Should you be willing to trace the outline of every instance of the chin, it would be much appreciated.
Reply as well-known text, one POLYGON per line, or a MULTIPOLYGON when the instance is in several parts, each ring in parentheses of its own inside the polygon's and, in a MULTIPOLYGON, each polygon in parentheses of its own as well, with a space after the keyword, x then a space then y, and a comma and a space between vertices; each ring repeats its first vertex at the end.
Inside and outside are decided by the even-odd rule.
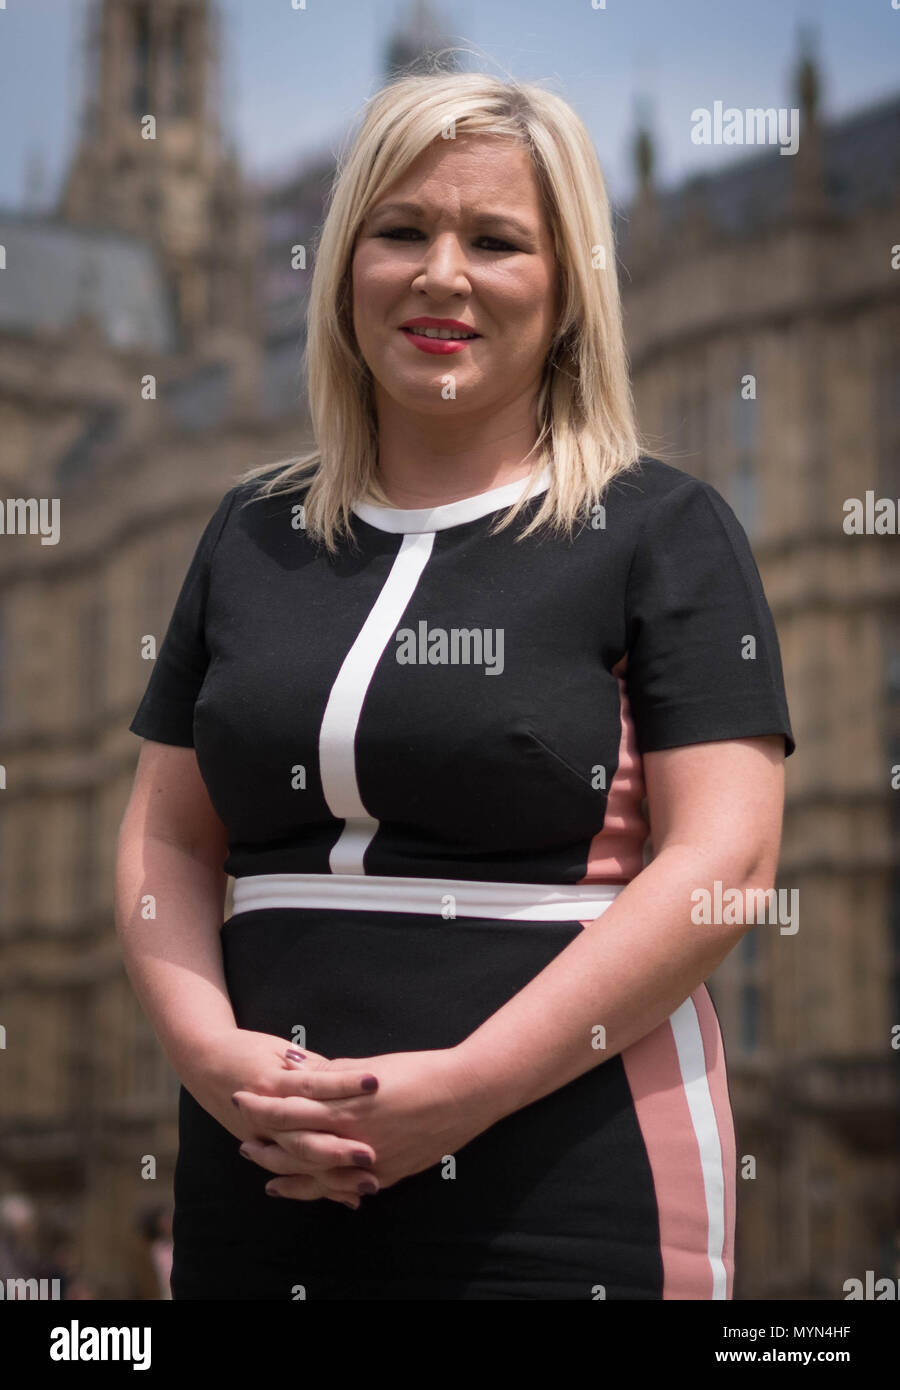
MULTIPOLYGON (((432 415, 436 418, 447 418, 448 405, 459 407, 460 403, 459 399, 449 401, 442 398, 440 380, 424 389, 421 384, 409 384, 390 392, 393 400, 405 409, 420 415, 432 415)), ((467 397, 466 408, 471 409, 474 403, 467 397)))

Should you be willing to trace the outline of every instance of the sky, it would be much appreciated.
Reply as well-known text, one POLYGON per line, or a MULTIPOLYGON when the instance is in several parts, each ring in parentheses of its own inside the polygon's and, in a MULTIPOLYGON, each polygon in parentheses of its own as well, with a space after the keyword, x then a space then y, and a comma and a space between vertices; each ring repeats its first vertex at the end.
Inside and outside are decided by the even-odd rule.
MULTIPOLYGON (((637 105, 647 106, 656 141, 658 182, 665 187, 747 155, 731 146, 693 144, 691 112, 719 101, 737 108, 794 106, 791 83, 801 25, 812 24, 821 74, 823 115, 830 121, 900 93, 900 0, 604 0, 526 0, 434 0, 450 42, 473 53, 467 65, 522 80, 541 81, 573 104, 592 134, 613 199, 625 203, 634 190, 631 150, 637 105)), ((251 0, 218 0, 223 19, 222 115, 250 177, 265 179, 289 174, 311 158, 334 155, 361 114, 365 101, 383 82, 385 44, 410 0, 304 0, 251 0)), ((83 81, 80 39, 87 0, 0 0, 0 208, 22 209, 31 170, 34 207, 51 208, 76 139, 83 81)))

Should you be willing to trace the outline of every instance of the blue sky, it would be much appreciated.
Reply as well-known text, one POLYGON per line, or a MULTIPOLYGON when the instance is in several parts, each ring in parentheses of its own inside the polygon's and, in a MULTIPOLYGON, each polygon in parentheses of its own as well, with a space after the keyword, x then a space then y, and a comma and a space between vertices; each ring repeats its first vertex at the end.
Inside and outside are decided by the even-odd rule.
MULTIPOLYGON (((574 105, 591 131, 614 198, 626 201, 633 188, 630 151, 636 100, 649 98, 657 137, 659 180, 666 185, 741 156, 732 147, 692 145, 690 112, 719 100, 736 107, 793 106, 790 83, 801 23, 815 25, 826 118, 832 119, 900 92, 900 11, 886 0, 606 0, 606 9, 593 9, 592 0, 435 0, 450 40, 481 55, 474 65, 527 80, 545 80, 574 105)), ((385 42, 409 0, 306 0, 306 10, 293 10, 290 0, 220 0, 226 43, 222 82, 223 114, 248 170, 257 176, 287 172, 311 156, 335 151, 369 94, 380 85, 385 42)), ((22 207, 27 164, 37 156, 42 169, 43 207, 53 199, 76 136, 82 75, 79 39, 86 0, 7 0, 0 19, 0 207, 22 207)))

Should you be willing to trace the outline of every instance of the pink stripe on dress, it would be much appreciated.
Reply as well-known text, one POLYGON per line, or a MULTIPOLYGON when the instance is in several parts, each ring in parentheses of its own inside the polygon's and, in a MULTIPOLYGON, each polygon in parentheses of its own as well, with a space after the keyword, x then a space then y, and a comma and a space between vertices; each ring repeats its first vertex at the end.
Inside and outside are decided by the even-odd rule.
POLYGON ((714 1005, 707 989, 704 987, 694 993, 693 999, 697 1012, 707 1064, 708 1083, 715 1112, 721 1146, 724 1181, 724 1222, 725 1236, 722 1256, 727 1275, 727 1299, 733 1298, 737 1160, 733 1115, 727 1083, 727 1073, 724 1045, 714 1005))
POLYGON ((645 794, 642 759, 638 751, 636 733, 623 677, 625 657, 612 672, 618 677, 620 702, 620 737, 617 768, 608 791, 603 827, 592 839, 588 853, 586 874, 582 882, 628 882, 640 872, 643 866, 643 849, 649 833, 649 827, 640 808, 645 794))
POLYGON ((735 1194, 735 1143, 724 1069, 724 1055, 718 1025, 706 987, 702 984, 673 1016, 621 1054, 652 1174, 658 1207, 660 1249, 663 1266, 663 1300, 728 1299, 732 1298, 735 1194))

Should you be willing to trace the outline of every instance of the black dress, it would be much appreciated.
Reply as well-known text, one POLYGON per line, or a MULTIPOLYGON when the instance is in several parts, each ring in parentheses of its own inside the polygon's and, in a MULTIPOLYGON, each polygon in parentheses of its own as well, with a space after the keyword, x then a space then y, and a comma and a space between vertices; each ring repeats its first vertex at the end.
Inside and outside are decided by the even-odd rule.
MULTIPOLYGON (((231 488, 208 524, 195 554, 131 731, 161 742, 194 747, 213 805, 227 828, 236 905, 220 936, 228 986, 239 1027, 302 1039, 323 1055, 358 1056, 455 1046, 540 972, 601 911, 587 900, 615 894, 643 868, 646 844, 642 753, 686 744, 780 733, 794 751, 775 630, 744 530, 713 487, 647 457, 608 489, 604 509, 570 539, 488 532, 524 487, 521 481, 429 510, 356 505, 353 543, 332 558, 304 532, 301 493, 251 501, 253 483, 231 488)), ((272 1201, 263 1190, 271 1174, 238 1155, 238 1143, 181 1088, 172 1288, 175 1299, 636 1299, 732 1297, 735 1182, 734 1138, 721 1035, 704 985, 663 1024, 629 1049, 491 1127, 456 1155, 455 1177, 439 1164, 347 1209, 331 1201, 272 1201)), ((524 513, 531 516, 551 475, 545 470, 524 513)))

